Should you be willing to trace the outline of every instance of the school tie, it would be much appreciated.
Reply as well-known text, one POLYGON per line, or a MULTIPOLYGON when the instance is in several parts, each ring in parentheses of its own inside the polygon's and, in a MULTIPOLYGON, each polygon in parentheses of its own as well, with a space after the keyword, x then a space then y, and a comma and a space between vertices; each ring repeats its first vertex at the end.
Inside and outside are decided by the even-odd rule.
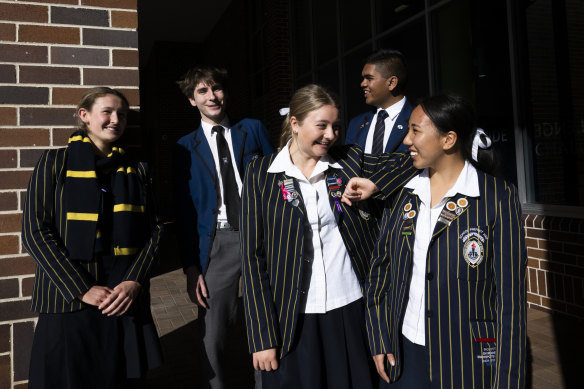
POLYGON ((224 128, 221 126, 214 126, 211 131, 217 133, 216 137, 219 160, 219 165, 223 188, 223 198, 227 212, 227 219, 230 225, 235 229, 239 229, 239 212, 240 200, 238 187, 235 177, 235 173, 232 162, 229 147, 224 136, 224 128))
POLYGON ((372 154, 376 154, 375 155, 383 153, 384 148, 383 139, 384 141, 385 124, 385 120, 388 116, 388 113, 382 109, 377 115, 377 119, 373 137, 372 154))

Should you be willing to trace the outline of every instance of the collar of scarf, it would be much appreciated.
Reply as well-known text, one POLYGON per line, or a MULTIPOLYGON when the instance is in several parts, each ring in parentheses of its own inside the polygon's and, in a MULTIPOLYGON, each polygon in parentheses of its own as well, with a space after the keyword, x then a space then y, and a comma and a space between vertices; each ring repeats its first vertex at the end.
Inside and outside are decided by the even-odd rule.
POLYGON ((123 149, 115 147, 109 155, 96 161, 94 147, 85 131, 80 130, 74 133, 69 139, 66 176, 64 188, 64 205, 66 212, 66 229, 64 240, 71 259, 89 261, 93 259, 102 194, 97 179, 98 172, 105 174, 111 174, 111 188, 114 200, 112 241, 114 256, 132 256, 140 251, 145 223, 145 198, 140 179, 135 168, 129 165, 123 149))

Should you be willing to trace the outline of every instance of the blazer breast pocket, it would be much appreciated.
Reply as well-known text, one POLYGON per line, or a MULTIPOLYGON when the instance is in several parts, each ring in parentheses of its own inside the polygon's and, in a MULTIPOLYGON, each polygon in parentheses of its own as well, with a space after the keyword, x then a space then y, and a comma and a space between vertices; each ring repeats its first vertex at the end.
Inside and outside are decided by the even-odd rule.
POLYGON ((470 226, 462 231, 456 237, 457 241, 455 246, 458 251, 458 261, 451 262, 456 267, 455 271, 459 280, 480 281, 491 278, 492 274, 492 268, 490 258, 489 231, 487 226, 470 226))

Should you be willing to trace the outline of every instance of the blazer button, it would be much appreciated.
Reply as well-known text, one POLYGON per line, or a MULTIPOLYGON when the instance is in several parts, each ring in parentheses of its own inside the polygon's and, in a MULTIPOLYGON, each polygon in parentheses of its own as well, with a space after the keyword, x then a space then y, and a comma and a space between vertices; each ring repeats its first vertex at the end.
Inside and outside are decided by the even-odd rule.
POLYGON ((430 310, 429 309, 426 313, 426 315, 428 318, 432 317, 432 311, 430 310))
POLYGON ((428 281, 434 280, 433 279, 433 274, 434 273, 431 272, 427 273, 426 277, 428 281))

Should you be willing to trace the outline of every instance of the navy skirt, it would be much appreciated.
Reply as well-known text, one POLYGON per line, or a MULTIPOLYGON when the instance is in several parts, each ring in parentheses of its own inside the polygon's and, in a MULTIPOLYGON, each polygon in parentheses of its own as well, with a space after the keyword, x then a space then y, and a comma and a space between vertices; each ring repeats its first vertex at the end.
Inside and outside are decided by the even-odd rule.
POLYGON ((262 371, 262 389, 284 388, 297 389, 327 388, 336 389, 368 389, 377 387, 378 379, 367 344, 363 301, 360 299, 354 302, 323 314, 300 314, 293 347, 289 353, 279 362, 279 368, 274 371, 262 371))
MULTIPOLYGON (((91 389, 128 388, 128 379, 137 379, 145 376, 147 371, 162 365, 162 354, 157 332, 150 311, 149 286, 147 282, 130 308, 122 317, 104 315, 95 307, 87 305, 85 309, 69 313, 40 313, 35 332, 32 348, 28 388, 91 389)), ((103 258, 106 280, 104 284, 112 288, 119 283, 125 273, 127 261, 121 262, 111 258, 103 258)))

